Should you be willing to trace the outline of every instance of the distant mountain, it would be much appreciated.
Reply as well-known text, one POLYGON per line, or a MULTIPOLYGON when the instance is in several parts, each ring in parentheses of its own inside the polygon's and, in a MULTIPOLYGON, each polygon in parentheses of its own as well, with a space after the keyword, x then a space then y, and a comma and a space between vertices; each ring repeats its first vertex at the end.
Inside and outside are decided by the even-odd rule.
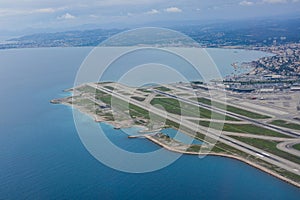
POLYGON ((230 45, 234 46, 239 45, 249 45, 260 46, 277 44, 292 43, 300 43, 300 18, 295 19, 291 19, 277 20, 272 19, 266 20, 256 20, 238 21, 227 23, 219 23, 203 26, 188 26, 184 25, 180 27, 175 27, 175 29, 184 33, 188 35, 200 43, 205 44, 209 46, 225 46, 230 45))
MULTIPOLYGON (((209 47, 232 46, 260 46, 289 43, 300 43, 300 18, 295 18, 293 19, 278 19, 252 20, 242 21, 220 22, 216 22, 208 24, 200 23, 195 21, 191 22, 181 23, 182 25, 175 24, 170 24, 164 27, 173 29, 183 33, 189 36, 204 46, 209 47)), ((6 48, 39 47, 67 47, 90 46, 95 46, 112 36, 127 29, 111 29, 107 30, 103 29, 96 29, 94 30, 87 30, 71 31, 52 33, 40 33, 11 39, 0 45, 2 49, 6 48)))
POLYGON ((15 38, 7 40, 5 44, 0 44, 0 48, 6 48, 39 47, 68 47, 91 46, 97 46, 101 42, 114 35, 124 30, 113 29, 109 30, 97 29, 95 30, 73 31, 50 33, 41 33, 23 36, 24 37, 15 38))

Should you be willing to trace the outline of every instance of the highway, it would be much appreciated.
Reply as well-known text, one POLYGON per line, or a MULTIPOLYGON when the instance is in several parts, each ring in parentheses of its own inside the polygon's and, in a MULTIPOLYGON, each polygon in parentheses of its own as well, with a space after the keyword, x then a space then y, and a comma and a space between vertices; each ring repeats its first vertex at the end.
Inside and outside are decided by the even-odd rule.
MULTIPOLYGON (((111 95, 116 98, 129 102, 135 105, 151 112, 157 115, 162 117, 166 117, 170 120, 181 125, 190 130, 195 132, 208 133, 209 137, 217 141, 224 143, 246 153, 259 158, 267 162, 282 168, 293 173, 300 175, 300 165, 280 157, 269 153, 267 153, 262 150, 239 141, 224 135, 219 135, 215 133, 218 131, 212 131, 206 128, 187 120, 183 119, 179 116, 174 114, 168 113, 166 116, 166 112, 155 107, 150 105, 145 105, 145 102, 140 102, 129 97, 112 91, 102 87, 96 84, 91 83, 88 85, 111 95)), ((166 93, 160 92, 158 93, 164 94, 173 98, 177 98, 174 96, 166 93)))

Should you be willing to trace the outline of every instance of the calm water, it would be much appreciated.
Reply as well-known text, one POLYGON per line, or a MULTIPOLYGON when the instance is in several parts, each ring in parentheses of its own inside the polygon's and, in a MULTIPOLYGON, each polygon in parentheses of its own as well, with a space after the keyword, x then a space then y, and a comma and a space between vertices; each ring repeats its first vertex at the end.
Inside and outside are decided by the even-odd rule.
MULTIPOLYGON (((159 171, 145 174, 127 174, 110 169, 97 161, 88 153, 80 141, 75 129, 71 109, 64 106, 50 104, 48 100, 65 95, 61 91, 66 88, 71 87, 77 70, 90 49, 86 48, 60 48, 56 49, 29 49, 0 51, 0 103, 1 107, 0 118, 0 199, 184 199, 298 199, 300 195, 300 190, 262 172, 235 160, 217 157, 207 157, 203 159, 193 156, 184 156, 168 167, 159 171)), ((105 124, 101 124, 110 139, 121 147, 134 152, 146 152, 155 150, 159 147, 144 139, 128 140, 127 135, 105 124)), ((231 63, 227 60, 223 62, 231 63)))

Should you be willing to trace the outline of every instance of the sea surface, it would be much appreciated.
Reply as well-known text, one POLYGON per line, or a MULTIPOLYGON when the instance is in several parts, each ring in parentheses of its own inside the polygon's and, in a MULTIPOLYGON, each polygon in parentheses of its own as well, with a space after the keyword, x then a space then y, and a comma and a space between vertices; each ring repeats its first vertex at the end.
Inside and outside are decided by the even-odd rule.
MULTIPOLYGON (((0 51, 0 170, 0 199, 126 199, 283 199, 299 199, 300 189, 290 185, 261 171, 235 160, 226 158, 210 156, 201 159, 196 156, 183 156, 171 165, 158 171, 142 174, 133 174, 116 171, 104 165, 98 161, 87 151, 79 138, 75 127, 71 108, 60 105, 53 105, 48 102, 52 99, 65 96, 62 90, 72 87, 77 70, 91 49, 87 48, 44 48, 40 49, 21 49, 0 51)), ((110 140, 122 148, 134 152, 150 152, 158 149, 159 147, 145 139, 128 139, 126 134, 106 124, 100 124, 110 140)), ((230 65, 237 57, 241 60, 255 59, 263 54, 259 52, 224 50, 213 49, 210 54, 217 59, 217 63, 227 74, 232 72, 230 65)), ((83 119, 88 116, 81 115, 83 119)))

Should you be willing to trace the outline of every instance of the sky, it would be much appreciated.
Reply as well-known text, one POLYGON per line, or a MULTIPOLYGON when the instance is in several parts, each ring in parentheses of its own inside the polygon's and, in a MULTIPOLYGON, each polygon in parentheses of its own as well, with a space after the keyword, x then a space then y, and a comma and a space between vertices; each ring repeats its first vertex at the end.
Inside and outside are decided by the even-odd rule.
POLYGON ((9 32, 27 30, 63 30, 67 28, 78 27, 85 25, 93 25, 105 28, 119 27, 124 28, 132 26, 141 26, 155 22, 164 21, 172 21, 195 20, 203 21, 220 20, 233 20, 264 17, 281 16, 300 13, 300 0, 0 0, 0 32, 4 33, 9 32))

